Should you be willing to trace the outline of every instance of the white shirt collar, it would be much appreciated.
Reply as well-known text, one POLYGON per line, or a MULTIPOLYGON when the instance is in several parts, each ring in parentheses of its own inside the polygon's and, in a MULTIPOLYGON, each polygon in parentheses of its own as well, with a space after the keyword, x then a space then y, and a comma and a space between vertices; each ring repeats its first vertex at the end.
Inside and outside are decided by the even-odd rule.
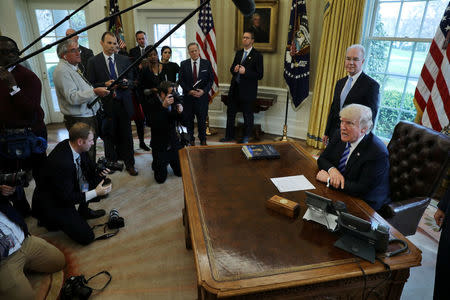
POLYGON ((104 56, 106 61, 109 62, 109 58, 111 57, 113 62, 115 61, 115 57, 113 53, 111 56, 106 55, 104 52, 102 52, 104 56))
POLYGON ((76 71, 78 70, 78 66, 76 65, 71 64, 67 61, 63 59, 60 59, 60 62, 67 64, 69 67, 76 71))
POLYGON ((243 49, 245 53, 246 51, 248 56, 249 52, 250 53, 253 48, 253 47, 248 48, 250 49, 244 49, 246 48, 243 49))
POLYGON ((359 139, 354 142, 350 143, 351 146, 351 150, 354 150, 365 136, 365 135, 366 134, 362 135, 359 139))
POLYGON ((348 77, 352 77, 352 86, 357 79, 358 79, 362 72, 362 69, 361 71, 352 76, 348 75, 348 77))
POLYGON ((74 163, 76 164, 76 161, 79 156, 80 158, 80 154, 74 150, 74 149, 70 143, 70 142, 69 140, 69 145, 71 149, 73 156, 74 163))

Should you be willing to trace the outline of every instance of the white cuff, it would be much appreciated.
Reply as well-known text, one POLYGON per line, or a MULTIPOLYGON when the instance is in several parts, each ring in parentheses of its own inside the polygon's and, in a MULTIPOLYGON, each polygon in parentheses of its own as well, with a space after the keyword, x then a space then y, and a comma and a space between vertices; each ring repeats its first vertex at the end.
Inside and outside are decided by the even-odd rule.
POLYGON ((11 96, 13 96, 22 90, 16 85, 14 86, 12 86, 12 91, 10 93, 11 96))
POLYGON ((86 201, 87 202, 96 197, 97 195, 96 190, 94 189, 89 191, 88 191, 85 193, 86 201))

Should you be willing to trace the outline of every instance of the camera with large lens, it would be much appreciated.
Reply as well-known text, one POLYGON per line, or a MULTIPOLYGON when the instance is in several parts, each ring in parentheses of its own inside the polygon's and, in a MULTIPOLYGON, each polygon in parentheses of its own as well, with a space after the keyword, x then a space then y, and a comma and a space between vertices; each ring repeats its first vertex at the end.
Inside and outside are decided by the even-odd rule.
POLYGON ((174 88, 173 86, 173 90, 171 94, 173 96, 174 100, 173 104, 172 104, 175 108, 177 104, 179 104, 183 105, 183 96, 178 93, 175 86, 174 88))
POLYGON ((28 186, 31 179, 30 175, 28 172, 22 171, 17 171, 19 172, 8 173, 4 173, 0 172, 0 185, 7 185, 12 187, 19 186, 27 187, 28 186))
POLYGON ((124 227, 124 218, 122 217, 120 217, 119 213, 116 209, 112 209, 110 212, 109 217, 107 224, 108 228, 111 229, 117 229, 123 227, 124 227))
POLYGON ((65 281, 61 290, 60 300, 67 300, 78 299, 83 300, 89 298, 92 292, 92 288, 86 285, 87 281, 83 275, 78 276, 72 276, 65 281))
POLYGON ((97 162, 96 167, 96 172, 99 173, 103 172, 104 170, 108 169, 112 171, 123 171, 124 165, 123 163, 115 162, 108 161, 105 157, 100 157, 97 162))

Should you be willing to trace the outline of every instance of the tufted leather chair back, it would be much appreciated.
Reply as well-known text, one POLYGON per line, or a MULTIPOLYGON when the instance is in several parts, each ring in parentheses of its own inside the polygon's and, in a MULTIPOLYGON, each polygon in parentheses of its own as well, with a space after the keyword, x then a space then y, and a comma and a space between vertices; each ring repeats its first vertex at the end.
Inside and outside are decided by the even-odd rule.
POLYGON ((394 202, 416 197, 431 197, 435 191, 448 165, 450 149, 450 138, 440 133, 420 125, 411 122, 401 121, 395 128, 392 138, 388 146, 390 165, 390 178, 391 200, 394 202))

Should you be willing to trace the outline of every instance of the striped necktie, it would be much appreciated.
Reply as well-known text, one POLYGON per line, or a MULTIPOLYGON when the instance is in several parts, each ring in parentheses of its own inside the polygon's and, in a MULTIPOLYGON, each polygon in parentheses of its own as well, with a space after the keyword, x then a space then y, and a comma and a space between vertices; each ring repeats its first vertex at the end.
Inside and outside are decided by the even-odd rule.
POLYGON ((347 159, 349 155, 351 146, 350 147, 350 143, 347 143, 344 152, 342 154, 341 158, 339 162, 338 170, 339 170, 341 174, 343 174, 345 170, 346 166, 347 159))

